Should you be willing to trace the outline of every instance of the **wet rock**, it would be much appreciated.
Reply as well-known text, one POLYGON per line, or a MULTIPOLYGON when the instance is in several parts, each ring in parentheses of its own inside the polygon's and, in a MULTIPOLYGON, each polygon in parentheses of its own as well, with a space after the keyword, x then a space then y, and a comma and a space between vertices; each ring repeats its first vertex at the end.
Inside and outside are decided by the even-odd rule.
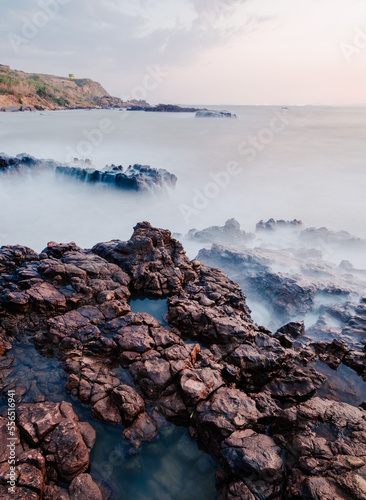
POLYGON ((257 409, 254 401, 241 391, 233 388, 221 387, 207 400, 198 404, 194 417, 199 434, 213 452, 218 454, 221 441, 227 438, 236 430, 246 429, 252 427, 257 421, 260 415, 257 409))
MULTIPOLYGON (((2 153, 0 156, 0 173, 4 172, 9 173, 23 173, 42 170, 54 172, 59 176, 64 175, 80 181, 110 185, 119 189, 142 192, 150 191, 155 188, 162 188, 166 186, 174 187, 177 181, 176 176, 164 169, 156 169, 146 165, 131 165, 124 170, 122 166, 116 168, 114 165, 108 166, 102 171, 96 169, 82 161, 74 161, 74 163, 60 163, 53 160, 38 159, 26 154, 21 154, 15 157, 11 157, 2 153)), ((33 106, 24 105, 22 106, 8 106, 4 111, 16 111, 33 110, 33 106)))
POLYGON ((103 498, 100 490, 89 474, 84 473, 74 478, 70 485, 69 492, 70 500, 103 500, 103 498))
POLYGON ((204 368, 197 370, 183 370, 180 374, 179 385, 182 392, 183 398, 188 405, 195 405, 200 401, 206 399, 211 393, 215 391, 224 384, 221 374, 216 370, 213 370, 209 368, 204 368))
MULTIPOLYGON (((67 411, 67 417, 62 412, 62 406, 58 403, 40 403, 36 404, 24 404, 19 406, 17 423, 21 432, 27 440, 33 446, 40 446, 46 452, 52 455, 52 462, 54 467, 58 474, 60 479, 70 481, 77 475, 88 467, 89 461, 89 452, 83 438, 76 414, 72 410, 71 405, 63 403, 63 412, 67 411)), ((85 424, 84 424, 83 429, 85 435, 85 424)))
POLYGON ((46 485, 44 495, 44 500, 70 500, 70 498, 67 490, 56 485, 52 484, 50 485, 46 485))
POLYGON ((121 385, 114 389, 111 394, 111 398, 118 408, 120 413, 122 417, 122 420, 125 425, 129 423, 133 422, 137 415, 145 410, 145 405, 143 400, 139 394, 131 387, 125 385, 121 385))
POLYGON ((366 413, 363 409, 353 407, 347 404, 318 398, 314 398, 304 404, 284 410, 282 414, 271 430, 275 435, 282 434, 285 438, 289 476, 288 480, 287 491, 294 492, 294 498, 303 498, 305 494, 317 499, 322 494, 331 498, 362 498, 362 471, 365 467, 366 459, 364 444, 366 436, 366 413))
POLYGON ((155 188, 161 188, 167 186, 173 187, 176 183, 177 179, 175 175, 170 173, 164 169, 155 169, 146 165, 131 165, 124 171, 122 166, 118 167, 110 166, 105 167, 109 170, 100 171, 94 168, 84 168, 69 166, 60 166, 56 167, 56 174, 63 175, 85 182, 106 184, 111 185, 119 189, 142 192, 151 190, 155 188))
POLYGON ((142 325, 135 326, 131 326, 122 328, 118 330, 118 335, 116 338, 118 345, 122 351, 130 351, 135 352, 142 353, 150 349, 154 346, 154 341, 151 337, 149 333, 149 327, 142 325))
POLYGON ((123 435, 136 447, 140 446, 142 441, 152 441, 156 437, 158 432, 155 424, 149 415, 145 412, 140 414, 131 426, 127 428, 123 431, 123 435))
POLYGON ((103 398, 96 402, 93 406, 91 412, 92 416, 97 419, 107 422, 115 423, 119 423, 122 421, 120 412, 118 407, 112 400, 109 396, 104 398, 103 398))
MULTIPOLYGON (((211 452, 221 456, 222 468, 218 475, 223 498, 305 498, 310 495, 342 495, 358 498, 362 493, 365 462, 365 410, 313 397, 324 378, 311 367, 318 357, 334 367, 341 361, 364 375, 365 352, 341 336, 333 342, 317 341, 307 345, 302 323, 288 324, 275 333, 254 323, 240 287, 219 269, 214 269, 197 260, 189 262, 180 243, 174 240, 169 232, 140 222, 128 243, 116 240, 98 245, 92 251, 80 249, 75 243, 50 243, 39 256, 25 247, 1 247, 0 252, 0 335, 4 348, 0 363, 1 390, 6 390, 12 367, 8 337, 31 338, 48 356, 57 356, 68 377, 66 387, 72 396, 89 405, 95 418, 126 425, 123 435, 136 447, 146 440, 154 440, 166 419, 189 426, 190 435, 203 440, 211 452), (137 291, 143 296, 168 297, 168 325, 164 329, 157 319, 145 313, 132 313, 128 301, 137 291)), ((79 422, 70 405, 44 402, 19 405, 17 422, 20 432, 17 445, 20 459, 16 486, 22 494, 68 499, 66 489, 54 486, 59 482, 70 482, 87 470, 96 432, 87 424, 79 422)), ((220 246, 220 257, 234 268, 238 263, 249 272, 266 273, 274 262, 281 266, 305 261, 294 251, 289 262, 268 250, 256 249, 238 251, 220 246)), ((314 260, 311 276, 318 272, 317 293, 346 294, 346 284, 354 279, 346 276, 339 287, 332 281, 335 275, 334 267, 321 265, 318 254, 309 252, 314 260)), ((340 323, 339 332, 347 328, 361 338, 365 301, 333 311, 340 323)), ((6 471, 5 452, 0 445, 0 485, 6 471)), ((329 304, 321 313, 325 325, 333 310, 329 304)), ((305 291, 301 288, 291 300, 294 305, 305 291)), ((42 379, 42 388, 48 386, 48 381, 42 379)), ((292 284, 295 290, 299 282, 296 278, 292 284)), ((58 381, 50 380, 52 388, 58 381)))
POLYGON ((254 345, 243 344, 238 347, 228 356, 227 360, 235 366, 240 368, 241 383, 248 387, 261 387, 274 377, 276 373, 280 370, 285 362, 290 358, 291 354, 281 347, 279 343, 277 347, 271 345, 266 348, 260 348, 254 345))
MULTIPOLYGON (((56 498, 60 500, 65 500, 69 498, 67 491, 47 483, 53 479, 65 482, 69 482, 87 468, 89 464, 89 452, 95 441, 95 433, 89 424, 79 422, 77 416, 69 403, 54 403, 47 402, 34 404, 19 404, 13 438, 15 447, 15 492, 11 494, 11 498, 37 499, 44 498, 56 498), (89 445, 87 447, 83 436, 89 445)), ((9 433, 7 426, 7 420, 0 417, 0 483, 5 484, 10 472, 8 441, 9 433)), ((1 498, 10 498, 8 490, 0 486, 1 498)))
POLYGON ((321 387, 326 377, 317 372, 313 369, 296 368, 281 376, 277 377, 266 386, 263 389, 264 392, 268 392, 272 398, 282 401, 294 402, 303 401, 312 397, 315 393, 317 389, 321 387))
POLYGON ((97 244, 92 251, 109 261, 118 265, 131 276, 134 292, 142 292, 148 295, 157 296, 166 296, 171 292, 180 290, 183 284, 197 275, 184 252, 182 245, 171 237, 170 231, 153 229, 148 222, 142 222, 137 225, 130 240, 126 242, 115 240, 113 242, 97 244))
POLYGON ((299 321, 297 322, 291 322, 283 326, 279 329, 277 330, 276 335, 283 334, 291 337, 296 339, 302 337, 305 333, 305 326, 303 321, 299 321))
POLYGON ((256 498, 251 492, 244 482, 239 480, 229 484, 228 486, 224 488, 220 495, 219 500, 255 500, 256 498))
POLYGON ((318 355, 320 360, 326 363, 333 369, 337 369, 343 361, 346 354, 349 351, 348 346, 344 341, 340 340, 333 340, 332 343, 324 342, 317 342, 312 344, 312 346, 318 355))
POLYGON ((249 429, 242 431, 236 431, 222 443, 221 450, 221 457, 225 466, 234 474, 242 476, 244 482, 254 494, 254 497, 265 498, 269 498, 280 491, 278 487, 282 480, 284 475, 284 464, 280 455, 281 450, 275 443, 271 437, 262 434, 258 434, 249 429))

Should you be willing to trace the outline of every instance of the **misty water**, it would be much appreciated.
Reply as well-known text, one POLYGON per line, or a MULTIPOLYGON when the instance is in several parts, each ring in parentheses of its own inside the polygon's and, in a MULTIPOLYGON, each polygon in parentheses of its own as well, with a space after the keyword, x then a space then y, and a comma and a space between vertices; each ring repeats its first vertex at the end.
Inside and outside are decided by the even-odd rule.
MULTIPOLYGON (((0 151, 13 155, 24 152, 42 158, 52 158, 62 163, 74 157, 90 158, 98 168, 112 163, 125 166, 135 163, 148 164, 155 168, 165 168, 178 176, 177 188, 164 194, 139 196, 118 191, 113 192, 104 186, 81 185, 69 179, 61 180, 46 174, 24 178, 2 178, 0 185, 0 244, 21 243, 40 251, 48 241, 75 241, 84 248, 112 238, 128 239, 136 222, 146 220, 157 226, 184 234, 192 227, 202 228, 214 224, 222 225, 228 218, 235 217, 246 231, 252 231, 259 219, 302 219, 307 226, 325 226, 336 230, 345 229, 358 236, 366 237, 366 228, 363 222, 365 178, 364 139, 366 132, 366 108, 290 107, 227 107, 238 115, 238 119, 200 119, 191 114, 135 112, 104 110, 0 114, 0 151), (234 162, 236 174, 221 179, 222 188, 211 186, 216 176, 234 162), (96 134, 103 120, 108 120, 104 133, 96 134), (251 136, 255 146, 248 145, 251 136)), ((192 258, 199 247, 187 246, 192 258)))
MULTIPOLYGON (((101 241, 129 239, 137 222, 147 219, 152 225, 170 229, 182 242, 190 258, 194 258, 205 243, 190 240, 185 236, 192 227, 200 229, 213 225, 223 225, 227 219, 234 217, 245 231, 254 232, 256 223, 262 219, 301 219, 306 227, 326 227, 334 231, 345 230, 360 238, 366 238, 366 227, 364 223, 366 175, 365 162, 366 108, 290 107, 241 106, 225 108, 237 114, 239 119, 198 119, 192 114, 131 112, 114 110, 71 111, 0 114, 0 150, 10 155, 27 153, 39 158, 50 158, 62 162, 70 161, 73 157, 89 158, 98 169, 111 164, 127 166, 136 163, 167 169, 178 177, 176 188, 149 194, 129 193, 106 186, 86 184, 45 172, 2 176, 0 180, 0 245, 24 244, 40 252, 50 240, 61 242, 75 241, 82 248, 89 248, 101 241), (107 132, 100 132, 103 120, 108 122, 107 132)), ((176 491, 175 499, 215 498, 214 477, 215 466, 210 456, 199 449, 183 428, 167 427, 157 443, 145 444, 137 457, 127 457, 128 444, 120 439, 121 429, 94 422, 100 436, 93 451, 91 472, 108 483, 120 498, 144 498, 169 498, 167 491, 176 491), (111 465, 110 457, 116 447, 120 462, 111 465)), ((357 404, 365 397, 364 381, 343 365, 336 373, 322 365, 322 370, 331 382, 320 390, 321 395, 357 404), (352 387, 352 394, 347 396, 347 381, 352 387)), ((311 240, 303 246, 321 251, 325 261, 337 266, 343 260, 349 260, 357 269, 354 273, 358 289, 353 301, 366 294, 364 253, 345 245, 335 248, 311 240)), ((284 251, 299 246, 298 233, 291 231, 280 231, 272 234, 257 234, 249 246, 284 252, 282 262, 279 258, 273 272, 293 272, 293 264, 284 251)), ((42 386, 42 393, 58 401, 57 386, 64 397, 64 374, 58 371, 58 362, 34 357, 33 367, 37 365, 54 374, 47 391, 40 380, 34 383, 34 390, 42 386)), ((134 312, 149 312, 164 324, 166 302, 133 297, 131 305, 134 312)), ((244 290, 256 321, 271 328, 281 326, 279 317, 274 324, 270 309, 244 290)), ((318 296, 318 308, 327 306, 329 301, 341 304, 347 299, 318 296)), ((315 324, 320 314, 305 314, 293 319, 304 319, 307 328, 315 324)), ((296 261, 296 272, 306 274, 304 262, 296 261)), ((329 327, 338 327, 337 321, 329 317, 329 327)), ((235 267, 227 272, 233 277, 240 273, 235 267)))

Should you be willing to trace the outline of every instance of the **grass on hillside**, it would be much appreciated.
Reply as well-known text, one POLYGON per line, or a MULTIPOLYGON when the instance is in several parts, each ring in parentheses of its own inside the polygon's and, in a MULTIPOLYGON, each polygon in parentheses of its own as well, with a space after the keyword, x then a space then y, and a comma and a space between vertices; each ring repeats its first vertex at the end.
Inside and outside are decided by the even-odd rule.
MULTIPOLYGON (((53 102, 59 106, 66 106, 73 100, 75 100, 75 90, 66 86, 57 87, 47 82, 47 79, 35 74, 22 74, 9 69, 0 67, 0 94, 13 95, 19 98, 21 103, 21 96, 32 96, 36 94, 40 99, 53 102)), ((88 83, 88 79, 76 79, 72 81, 79 87, 83 87, 88 83)))

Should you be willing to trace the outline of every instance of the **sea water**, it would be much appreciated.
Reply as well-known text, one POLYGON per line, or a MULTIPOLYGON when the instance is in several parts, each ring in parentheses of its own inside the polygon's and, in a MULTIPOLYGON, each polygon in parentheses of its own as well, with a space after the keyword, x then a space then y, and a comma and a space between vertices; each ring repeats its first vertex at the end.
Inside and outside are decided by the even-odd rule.
MULTIPOLYGON (((64 162, 76 156, 83 159, 88 158, 99 168, 112 164, 127 166, 136 163, 167 169, 178 177, 176 188, 156 195, 139 195, 111 189, 105 186, 85 185, 47 173, 22 177, 7 176, 0 179, 0 244, 25 244, 40 252, 49 240, 77 242, 81 247, 90 247, 96 243, 114 238, 129 239, 136 221, 147 220, 156 226, 168 228, 183 235, 192 227, 201 228, 211 225, 222 225, 228 218, 235 217, 246 231, 253 231, 259 219, 302 219, 307 226, 326 227, 336 230, 345 229, 360 237, 366 237, 366 227, 364 222, 366 174, 364 148, 366 129, 366 108, 304 107, 242 106, 225 108, 238 115, 238 119, 195 118, 194 113, 153 113, 112 110, 74 110, 70 111, 0 114, 0 151, 13 155, 25 152, 35 156, 64 162)), ((187 242, 186 246, 192 259, 199 248, 187 242)))

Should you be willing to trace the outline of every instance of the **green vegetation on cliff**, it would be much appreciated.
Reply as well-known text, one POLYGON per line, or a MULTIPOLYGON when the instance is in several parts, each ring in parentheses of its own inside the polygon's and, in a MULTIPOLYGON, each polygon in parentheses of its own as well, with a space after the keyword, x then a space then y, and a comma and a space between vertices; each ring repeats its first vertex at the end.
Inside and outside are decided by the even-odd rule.
POLYGON ((23 104, 32 105, 39 109, 56 109, 112 107, 119 107, 124 105, 123 101, 118 98, 110 96, 106 90, 98 83, 86 78, 80 79, 38 74, 29 74, 21 71, 13 70, 8 66, 0 65, 0 108, 12 105, 19 105, 23 104))

